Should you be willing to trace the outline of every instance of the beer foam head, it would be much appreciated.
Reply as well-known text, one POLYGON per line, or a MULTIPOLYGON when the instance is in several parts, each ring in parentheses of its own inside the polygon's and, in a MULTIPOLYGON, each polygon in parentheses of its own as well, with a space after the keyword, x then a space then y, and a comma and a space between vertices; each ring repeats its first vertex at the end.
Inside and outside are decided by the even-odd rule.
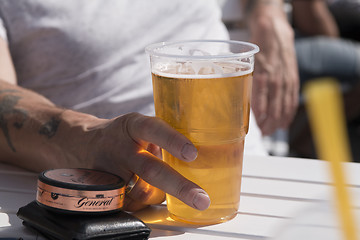
POLYGON ((146 48, 146 52, 150 55, 152 71, 155 74, 165 76, 187 78, 218 78, 232 76, 239 76, 248 74, 253 71, 254 59, 254 54, 258 52, 259 48, 253 44, 245 42, 220 40, 190 40, 186 41, 167 43, 164 42, 150 45, 146 48))
POLYGON ((153 66, 152 72, 157 75, 168 77, 183 78, 220 78, 227 77, 240 76, 248 74, 253 71, 253 64, 251 63, 235 61, 237 62, 216 62, 196 61, 194 62, 158 62, 155 64, 153 66))

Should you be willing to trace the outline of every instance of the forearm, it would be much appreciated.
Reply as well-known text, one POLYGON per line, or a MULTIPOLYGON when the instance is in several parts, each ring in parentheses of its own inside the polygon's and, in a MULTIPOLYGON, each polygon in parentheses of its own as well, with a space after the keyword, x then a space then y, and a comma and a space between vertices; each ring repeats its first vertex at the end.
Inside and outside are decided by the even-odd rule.
POLYGON ((294 44, 294 32, 288 21, 284 8, 282 0, 248 0, 247 11, 247 21, 250 34, 250 41, 258 45, 260 49, 259 53, 255 55, 255 60, 254 76, 252 98, 252 107, 258 124, 264 135, 270 134, 278 128, 286 128, 291 121, 296 110, 298 99, 298 74, 294 44))
POLYGON ((276 7, 283 7, 283 0, 242 0, 242 4, 245 10, 247 16, 249 16, 254 13, 261 8, 276 7))
MULTIPOLYGON (((251 0, 251 6, 247 5, 248 9, 247 18, 247 22, 250 35, 250 41, 256 44, 260 47, 260 54, 255 55, 258 57, 263 54, 267 56, 266 59, 270 60, 270 59, 275 57, 279 58, 283 57, 283 52, 292 52, 294 45, 294 31, 290 25, 284 10, 283 1, 281 0, 257 0, 253 1, 251 0)), ((279 59, 280 62, 283 59, 279 59)))
POLYGON ((301 32, 306 35, 312 35, 310 36, 319 35, 323 35, 331 37, 339 37, 339 31, 337 25, 326 4, 324 0, 292 0, 293 10, 293 19, 295 27, 301 32))
POLYGON ((85 137, 87 133, 87 127, 91 127, 91 123, 98 119, 92 116, 60 108, 56 106, 46 98, 36 93, 6 82, 0 79, 0 161, 6 162, 36 171, 40 171, 48 168, 65 167, 87 167, 86 156, 86 152, 84 147, 87 143, 85 137))
POLYGON ((255 34, 258 32, 262 32, 264 35, 268 32, 273 32, 274 24, 280 21, 283 22, 288 22, 287 17, 285 13, 283 4, 283 0, 247 0, 242 2, 244 3, 246 14, 246 19, 248 27, 250 34, 255 34))

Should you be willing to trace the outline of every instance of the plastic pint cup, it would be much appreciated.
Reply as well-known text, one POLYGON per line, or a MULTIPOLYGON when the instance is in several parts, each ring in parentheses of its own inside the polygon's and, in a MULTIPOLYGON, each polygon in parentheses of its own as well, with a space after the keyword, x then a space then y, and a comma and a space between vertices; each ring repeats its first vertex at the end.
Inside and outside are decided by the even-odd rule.
POLYGON ((187 41, 155 44, 148 46, 146 50, 150 57, 155 107, 156 116, 164 120, 174 128, 192 141, 198 150, 198 157, 192 162, 186 162, 179 160, 167 152, 163 150, 163 158, 165 162, 185 177, 202 187, 209 195, 211 202, 210 206, 207 210, 201 211, 192 208, 170 195, 166 196, 168 210, 172 219, 195 224, 211 224, 226 221, 232 218, 236 215, 239 206, 244 144, 245 137, 248 131, 254 55, 260 49, 255 45, 250 43, 234 41, 208 40, 187 41))

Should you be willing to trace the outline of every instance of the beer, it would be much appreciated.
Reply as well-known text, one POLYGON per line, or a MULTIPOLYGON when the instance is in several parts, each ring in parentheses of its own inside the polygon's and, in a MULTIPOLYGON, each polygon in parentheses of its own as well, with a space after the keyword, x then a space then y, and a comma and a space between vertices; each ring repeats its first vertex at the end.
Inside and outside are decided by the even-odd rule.
POLYGON ((243 63, 216 63, 216 66, 212 65, 201 69, 195 74, 193 68, 183 67, 167 65, 158 66, 152 73, 153 86, 156 116, 161 118, 192 141, 198 150, 198 158, 192 162, 186 162, 179 160, 167 152, 163 150, 163 160, 185 177, 199 185, 209 194, 211 205, 207 210, 201 211, 191 208, 173 196, 167 195, 167 205, 172 218, 190 223, 209 224, 225 221, 235 216, 239 205, 244 143, 244 139, 248 131, 252 78, 252 67, 243 63), (215 71, 218 66, 222 70, 221 75, 215 71))

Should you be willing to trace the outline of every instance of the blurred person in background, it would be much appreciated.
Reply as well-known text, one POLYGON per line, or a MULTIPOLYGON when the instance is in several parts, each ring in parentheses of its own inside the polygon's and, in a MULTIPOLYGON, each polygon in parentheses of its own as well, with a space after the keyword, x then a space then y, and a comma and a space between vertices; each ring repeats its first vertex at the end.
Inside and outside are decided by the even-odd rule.
MULTIPOLYGON (((355 39, 358 32, 356 27, 359 22, 359 0, 305 0, 286 1, 285 5, 277 1, 255 1, 254 4, 261 2, 266 7, 262 9, 269 9, 261 17, 267 16, 266 13, 273 13, 283 18, 287 17, 289 21, 293 25, 295 32, 295 40, 288 36, 294 30, 289 30, 282 21, 285 27, 280 28, 281 24, 271 20, 264 21, 263 26, 267 26, 269 30, 273 27, 279 31, 268 31, 273 34, 264 39, 266 32, 257 25, 253 29, 249 23, 249 14, 240 15, 238 9, 240 4, 239 0, 227 0, 223 7, 224 14, 223 19, 228 28, 233 39, 250 39, 266 51, 278 49, 269 45, 284 41, 280 46, 291 45, 294 40, 300 80, 300 87, 307 81, 319 77, 329 76, 334 77, 341 81, 346 102, 346 112, 349 121, 354 121, 359 114, 360 108, 356 97, 360 93, 358 84, 359 78, 359 42, 344 39, 345 35, 355 39), (259 34, 251 34, 255 32, 259 30, 259 34), (277 8, 278 11, 269 11, 277 8), (277 37, 275 32, 279 33, 277 37)), ((260 100, 263 95, 254 93, 258 88, 254 87, 254 91, 252 106, 258 123, 262 130, 264 142, 269 153, 275 155, 286 156, 294 153, 295 149, 303 153, 303 147, 308 150, 312 143, 308 137, 310 129, 304 130, 305 118, 298 113, 290 126, 290 139, 288 139, 288 130, 285 125, 276 125, 269 131, 261 124, 262 114, 257 114, 256 108, 262 105, 260 100), (298 137, 306 134, 306 138, 299 140, 298 137)), ((263 69, 261 65, 263 56, 257 54, 256 71, 263 69)), ((300 156, 315 157, 313 147, 311 153, 296 155, 300 156)), ((255 71, 254 78, 254 86, 258 86, 258 75, 255 71)), ((302 103, 302 99, 299 99, 300 107, 298 112, 305 112, 302 103)), ((276 62, 282 62, 278 59, 274 62, 268 61, 270 66, 276 66, 276 62)), ((266 119, 265 123, 271 124, 272 120, 266 119)), ((290 82, 295 80, 288 74, 290 82)), ((281 81, 273 81, 281 86, 281 81)), ((268 100, 269 104, 277 102, 268 100)), ((285 115, 280 115, 290 121, 285 115)), ((287 51, 282 51, 284 56, 287 51)), ((275 54, 272 56, 281 56, 275 54)))
MULTIPOLYGON (((356 146, 359 144, 359 131, 360 103, 359 99, 360 89, 360 42, 353 40, 343 38, 336 21, 325 0, 310 0, 306 1, 298 0, 292 0, 292 19, 296 34, 295 44, 301 83, 301 87, 308 81, 323 77, 331 77, 335 78, 341 83, 345 105, 345 112, 352 144, 354 158, 359 160, 360 156, 356 146)), ((301 157, 317 158, 316 157, 310 130, 304 107, 302 103, 294 120, 291 126, 290 131, 289 138, 291 154, 301 157)), ((343 18, 352 17, 347 15, 346 11, 342 11, 343 18)), ((353 29, 354 36, 359 32, 355 29, 353 29)), ((338 18, 341 18, 339 10, 338 18)))

